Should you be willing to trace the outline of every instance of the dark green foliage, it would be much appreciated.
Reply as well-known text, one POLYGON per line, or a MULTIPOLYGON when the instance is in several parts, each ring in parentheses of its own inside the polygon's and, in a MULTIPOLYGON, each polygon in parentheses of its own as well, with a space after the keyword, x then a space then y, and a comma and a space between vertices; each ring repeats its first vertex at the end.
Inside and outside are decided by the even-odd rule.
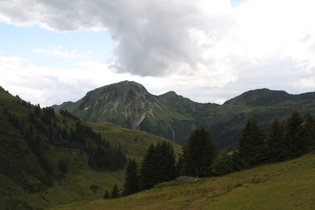
POLYGON ((182 148, 182 154, 179 154, 178 163, 177 161, 176 170, 177 175, 184 175, 188 174, 187 171, 188 171, 188 167, 186 159, 187 159, 187 148, 188 147, 184 146, 182 148))
POLYGON ((155 149, 154 145, 152 143, 148 149, 146 154, 143 159, 141 166, 141 172, 140 170, 141 178, 141 188, 142 190, 152 188, 155 184, 159 183, 157 179, 156 178, 156 174, 157 170, 155 166, 157 162, 156 158, 155 149))
POLYGON ((266 160, 265 153, 266 153, 264 144, 265 136, 264 132, 261 130, 255 118, 251 118, 247 123, 245 127, 242 131, 239 141, 239 145, 238 150, 241 162, 244 168, 250 168, 256 166, 260 164, 266 160))
POLYGON ((38 105, 34 107, 34 112, 35 116, 40 117, 41 113, 41 109, 39 103, 38 105))
POLYGON ((97 170, 109 169, 109 170, 113 171, 124 168, 124 167, 126 163, 126 158, 124 154, 118 149, 109 149, 101 145, 96 148, 87 148, 87 152, 89 155, 89 159, 88 163, 91 168, 97 170))
MULTIPOLYGON (((40 164, 46 172, 50 175, 51 175, 52 171, 50 164, 47 159, 43 152, 42 145, 41 147, 42 138, 38 135, 35 137, 30 136, 27 132, 26 135, 24 137, 33 153, 36 155, 40 164)), ((50 186, 50 183, 49 184, 50 186)))
POLYGON ((117 185, 115 184, 112 189, 111 193, 111 197, 112 199, 115 198, 119 198, 119 189, 117 185))
POLYGON ((110 199, 110 195, 106 189, 103 197, 103 199, 110 199))
POLYGON ((141 175, 141 182, 140 180, 141 189, 143 190, 151 188, 155 185, 162 182, 169 181, 175 178, 176 174, 175 157, 173 148, 170 143, 163 142, 162 144, 158 143, 156 146, 152 145, 148 148, 147 152, 142 162, 140 173, 141 175))
POLYGON ((267 161, 270 162, 275 162, 282 161, 286 159, 287 159, 287 153, 286 142, 284 136, 284 130, 285 132, 283 125, 279 122, 277 118, 275 118, 272 123, 271 128, 270 134, 267 136, 266 143, 266 153, 267 161))
POLYGON ((79 148, 82 152, 87 152, 90 157, 90 163, 98 166, 92 169, 103 170, 115 170, 124 168, 126 161, 125 155, 119 149, 113 148, 108 143, 100 134, 95 132, 90 128, 76 118, 76 120, 70 119, 71 115, 65 112, 67 116, 56 115, 54 109, 49 107, 41 109, 39 105, 34 106, 26 102, 19 98, 15 98, 8 93, 0 92, 1 99, 0 108, 0 173, 11 180, 15 184, 20 187, 26 192, 35 193, 45 190, 52 185, 55 180, 64 177, 61 173, 65 174, 69 171, 70 162, 65 159, 56 159, 51 153, 51 148, 79 148), (103 164, 105 158, 107 164, 103 164))
POLYGON ((272 123, 269 135, 265 138, 263 132, 259 127, 255 118, 250 119, 243 131, 239 141, 239 146, 238 151, 234 152, 233 157, 237 169, 253 167, 260 164, 268 162, 275 162, 292 159, 300 156, 310 151, 314 148, 315 127, 314 118, 310 115, 304 120, 300 115, 298 111, 294 111, 285 123, 285 127, 275 118, 272 123))
POLYGON ((93 184, 88 187, 91 189, 95 194, 99 188, 97 185, 93 184))
POLYGON ((211 170, 214 175, 218 175, 220 176, 228 174, 234 171, 234 165, 233 158, 232 156, 228 154, 227 150, 221 150, 216 158, 215 158, 211 167, 211 170))
POLYGON ((203 128, 198 128, 190 134, 188 141, 188 142, 185 153, 186 170, 185 170, 187 174, 185 175, 196 176, 205 177, 211 175, 211 165, 214 159, 215 155, 215 148, 212 142, 212 138, 210 132, 203 128))
POLYGON ((299 113, 298 111, 294 111, 291 115, 286 124, 285 133, 286 148, 288 152, 287 156, 289 159, 294 158, 306 153, 308 148, 306 147, 308 146, 307 141, 306 134, 302 128, 303 119, 301 118, 299 113))
POLYGON ((139 192, 140 188, 140 177, 138 169, 138 166, 135 160, 130 160, 127 165, 127 168, 125 174, 124 194, 124 196, 125 196, 139 192))
POLYGON ((313 116, 312 115, 308 115, 306 121, 303 123, 302 128, 306 134, 305 135, 306 141, 309 145, 309 148, 306 148, 310 151, 314 151, 315 149, 315 120, 313 116))
POLYGON ((59 170, 63 173, 67 173, 68 171, 68 161, 69 160, 63 159, 59 161, 59 166, 58 164, 59 170))

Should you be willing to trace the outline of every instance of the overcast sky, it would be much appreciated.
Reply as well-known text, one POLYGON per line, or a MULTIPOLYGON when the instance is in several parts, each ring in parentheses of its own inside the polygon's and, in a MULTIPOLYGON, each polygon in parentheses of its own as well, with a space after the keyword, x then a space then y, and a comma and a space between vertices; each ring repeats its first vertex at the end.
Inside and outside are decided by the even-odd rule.
POLYGON ((76 101, 83 97, 86 92, 102 86, 125 80, 131 80, 143 84, 151 94, 159 95, 172 90, 197 102, 221 103, 248 90, 262 88, 286 91, 293 94, 315 91, 315 1, 309 0, 157 0, 0 0, 0 85, 11 93, 35 104, 39 103, 43 106, 59 104, 65 101, 76 101))

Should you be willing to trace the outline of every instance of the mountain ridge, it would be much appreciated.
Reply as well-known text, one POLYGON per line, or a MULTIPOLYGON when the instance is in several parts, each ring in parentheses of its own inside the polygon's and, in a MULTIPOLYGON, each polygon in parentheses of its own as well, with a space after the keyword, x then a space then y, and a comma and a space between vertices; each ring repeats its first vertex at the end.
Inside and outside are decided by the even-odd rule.
MULTIPOLYGON (((198 103, 182 96, 173 91, 169 91, 160 95, 154 95, 148 92, 146 88, 140 84, 132 81, 124 81, 98 88, 89 92, 81 99, 73 103, 69 103, 64 108, 79 118, 95 123, 108 122, 117 124, 123 127, 147 131, 171 140, 179 144, 184 145, 190 132, 198 127, 204 127, 210 130, 218 149, 226 148, 231 149, 235 148, 240 130, 248 118, 256 116, 259 122, 267 127, 273 118, 278 117, 283 120, 294 110, 298 110, 305 114, 315 114, 315 92, 304 93, 296 95, 290 94, 284 91, 272 90, 266 88, 247 91, 231 99, 220 105, 212 103, 198 103)), ((53 106, 57 110, 61 106, 53 106)))

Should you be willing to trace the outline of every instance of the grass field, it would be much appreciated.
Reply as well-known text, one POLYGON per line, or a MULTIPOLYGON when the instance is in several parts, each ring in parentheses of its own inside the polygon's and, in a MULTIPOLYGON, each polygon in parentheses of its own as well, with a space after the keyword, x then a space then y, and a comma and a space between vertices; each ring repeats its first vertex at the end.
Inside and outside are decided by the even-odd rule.
POLYGON ((85 203, 76 203, 66 206, 62 206, 55 209, 96 209, 176 209, 274 209, 314 209, 315 203, 315 154, 308 154, 300 158, 284 162, 257 167, 249 170, 233 173, 226 176, 201 179, 194 181, 173 181, 157 185, 153 189, 142 192, 126 197, 109 200, 105 200, 101 199, 85 203))

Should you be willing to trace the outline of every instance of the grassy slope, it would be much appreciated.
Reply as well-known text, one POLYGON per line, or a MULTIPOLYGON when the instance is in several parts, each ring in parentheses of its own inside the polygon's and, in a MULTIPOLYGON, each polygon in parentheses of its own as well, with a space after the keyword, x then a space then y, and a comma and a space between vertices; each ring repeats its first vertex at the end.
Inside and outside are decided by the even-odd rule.
MULTIPOLYGON (((32 172, 41 173, 45 176, 36 158, 29 148, 26 142, 15 128, 5 118, 3 114, 3 109, 7 108, 10 112, 15 114, 21 120, 27 118, 29 110, 16 102, 16 98, 4 91, 0 91, 0 157, 2 161, 10 162, 13 167, 13 172, 14 176, 8 177, 0 169, 0 209, 5 209, 8 204, 12 203, 11 207, 14 206, 18 209, 22 209, 31 206, 36 208, 49 207, 81 201, 88 201, 97 199, 103 196, 105 189, 110 190, 115 183, 121 188, 124 182, 124 170, 112 172, 108 171, 95 171, 90 169, 87 163, 89 158, 86 153, 78 149, 61 147, 46 142, 48 150, 44 152, 53 167, 53 171, 56 177, 53 181, 53 187, 43 190, 39 193, 32 194, 27 192, 17 183, 23 174, 23 183, 27 182, 33 183, 38 181, 32 172), (69 162, 69 171, 63 178, 58 169, 58 164, 60 159, 67 159, 69 162), (94 193, 90 188, 93 184, 99 186, 98 190, 94 193)), ((95 132, 100 132, 105 139, 113 146, 120 146, 128 158, 134 158, 140 161, 151 143, 155 144, 166 139, 142 131, 136 130, 125 129, 110 123, 97 124, 87 123, 95 132)), ((75 120, 56 114, 59 122, 62 122, 65 118, 70 128, 75 125, 75 120)), ((180 146, 173 144, 176 152, 180 152, 180 146)))
POLYGON ((160 184, 153 189, 142 192, 137 194, 122 198, 110 200, 98 200, 87 203, 79 203, 61 207, 58 209, 157 209, 312 209, 315 205, 315 154, 309 154, 300 158, 280 163, 261 166, 248 170, 231 174, 223 177, 218 177, 203 179, 196 181, 174 181, 160 184))

